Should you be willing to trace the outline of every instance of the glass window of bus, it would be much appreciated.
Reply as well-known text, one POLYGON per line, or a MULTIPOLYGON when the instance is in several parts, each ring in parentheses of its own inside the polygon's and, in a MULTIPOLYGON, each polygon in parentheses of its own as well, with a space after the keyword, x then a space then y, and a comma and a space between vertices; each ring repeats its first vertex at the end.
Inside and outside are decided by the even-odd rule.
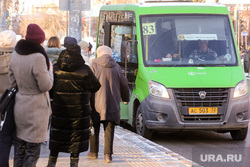
POLYGON ((112 25, 111 28, 111 39, 110 46, 113 51, 113 58, 114 58, 116 62, 120 62, 125 63, 125 56, 127 56, 128 60, 126 61, 133 63, 137 63, 137 59, 136 55, 137 55, 135 40, 136 40, 135 27, 136 26, 131 27, 133 26, 116 25, 112 25))
POLYGON ((96 47, 104 45, 104 37, 105 35, 104 30, 104 26, 103 28, 104 24, 107 14, 107 12, 102 12, 100 13, 99 22, 98 35, 98 39, 97 44, 98 46, 96 47))
POLYGON ((235 49, 232 36, 231 29, 230 29, 228 16, 224 15, 148 15, 140 17, 141 25, 142 40, 144 61, 146 65, 151 66, 198 66, 202 65, 207 66, 237 66, 237 57, 235 53, 235 49))
MULTIPOLYGON (((105 23, 111 23, 109 24, 116 23, 131 22, 135 23, 135 15, 133 11, 101 11, 100 14, 99 20, 98 37, 98 46, 104 45, 105 37, 105 33, 107 33, 108 32, 104 32, 104 27, 105 23)), ((106 34, 112 37, 113 34, 106 34)), ((114 32, 114 27, 113 30, 114 32)), ((112 29, 111 30, 112 32, 112 29)))

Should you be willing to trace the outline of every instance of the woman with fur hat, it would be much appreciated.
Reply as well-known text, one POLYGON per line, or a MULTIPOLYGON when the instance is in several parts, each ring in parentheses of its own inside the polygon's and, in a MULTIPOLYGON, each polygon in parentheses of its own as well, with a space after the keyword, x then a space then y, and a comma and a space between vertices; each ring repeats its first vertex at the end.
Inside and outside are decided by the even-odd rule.
POLYGON ((101 87, 99 82, 89 67, 85 63, 81 55, 81 51, 80 47, 76 44, 69 44, 64 51, 61 52, 57 62, 54 66, 54 80, 53 93, 52 116, 50 132, 50 139, 49 146, 50 152, 49 161, 47 167, 55 167, 59 151, 60 152, 70 153, 70 167, 78 167, 79 155, 82 151, 87 151, 89 146, 89 138, 90 116, 89 101, 90 93, 94 93, 101 87))
POLYGON ((89 56, 89 43, 85 41, 81 40, 83 41, 81 41, 77 44, 81 47, 82 51, 81 53, 85 55, 83 56, 89 56))
MULTIPOLYGON (((1 97, 5 90, 11 87, 11 84, 9 80, 8 71, 8 67, 11 56, 11 54, 14 50, 14 48, 16 44, 16 33, 10 30, 5 30, 0 33, 0 84, 1 82, 0 91, 0 97, 1 97)), ((9 156, 11 148, 11 146, 13 142, 13 133, 15 126, 14 124, 13 113, 9 112, 6 118, 5 125, 1 131, 0 132, 0 166, 3 167, 8 167, 9 165, 9 156)))
POLYGON ((115 61, 112 57, 112 51, 110 47, 106 46, 100 46, 97 50, 97 58, 93 60, 90 66, 95 75, 99 80, 102 86, 95 94, 95 109, 97 112, 96 114, 92 113, 93 117, 95 115, 94 119, 92 116, 93 125, 95 130, 94 135, 90 137, 90 151, 88 154, 88 158, 92 159, 96 159, 98 157, 99 145, 99 139, 100 123, 103 123, 104 130, 105 136, 104 152, 105 156, 105 162, 109 163, 112 161, 113 147, 114 133, 115 125, 120 123, 120 101, 129 102, 129 91, 128 82, 123 73, 121 68, 115 61))
POLYGON ((35 167, 40 155, 40 151, 42 143, 47 140, 47 132, 49 119, 50 113, 51 115, 50 99, 48 91, 53 87, 53 69, 52 64, 49 60, 47 54, 42 46, 45 39, 45 32, 36 24, 29 24, 27 28, 25 39, 19 40, 16 45, 15 50, 12 54, 9 66, 9 74, 12 87, 13 86, 17 85, 18 89, 15 99, 14 116, 16 127, 17 142, 15 151, 14 166, 17 167, 35 167))
POLYGON ((77 44, 77 40, 73 37, 66 36, 64 39, 64 45, 63 45, 66 49, 67 45, 72 44, 77 44))
POLYGON ((81 50, 81 54, 85 61, 85 64, 90 65, 91 64, 89 50, 89 43, 85 41, 81 40, 83 41, 81 41, 77 44, 80 46, 81 50))

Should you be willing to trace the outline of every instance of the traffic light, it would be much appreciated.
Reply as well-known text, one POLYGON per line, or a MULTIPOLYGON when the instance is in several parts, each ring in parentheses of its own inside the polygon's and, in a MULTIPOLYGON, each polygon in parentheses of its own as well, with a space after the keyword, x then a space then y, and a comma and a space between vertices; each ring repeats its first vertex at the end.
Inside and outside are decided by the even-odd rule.
POLYGON ((245 30, 245 24, 244 20, 240 19, 242 20, 239 20, 240 27, 239 28, 240 32, 246 31, 245 30))

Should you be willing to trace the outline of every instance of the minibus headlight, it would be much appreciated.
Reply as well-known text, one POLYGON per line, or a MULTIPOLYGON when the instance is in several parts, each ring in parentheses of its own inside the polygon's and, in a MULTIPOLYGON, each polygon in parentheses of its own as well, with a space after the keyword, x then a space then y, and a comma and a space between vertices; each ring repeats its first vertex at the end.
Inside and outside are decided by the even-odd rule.
POLYGON ((167 91, 166 87, 159 83, 152 81, 150 81, 149 84, 149 90, 151 94, 152 95, 165 98, 170 98, 169 95, 168 91, 167 91))
POLYGON ((248 89, 247 82, 244 80, 240 82, 236 85, 234 92, 234 96, 233 97, 235 98, 243 96, 247 94, 248 93, 248 89))

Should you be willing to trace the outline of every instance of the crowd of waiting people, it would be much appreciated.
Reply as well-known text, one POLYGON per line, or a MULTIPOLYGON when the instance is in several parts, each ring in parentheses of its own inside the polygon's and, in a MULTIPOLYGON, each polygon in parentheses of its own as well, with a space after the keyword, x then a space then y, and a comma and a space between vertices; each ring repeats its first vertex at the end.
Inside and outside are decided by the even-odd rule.
POLYGON ((35 167, 39 158, 42 144, 47 141, 48 132, 49 134, 49 146, 50 152, 47 167, 55 167, 59 152, 70 153, 70 167, 78 167, 79 153, 89 150, 88 159, 97 159, 99 150, 99 138, 100 124, 103 124, 105 137, 104 159, 106 163, 112 163, 113 145, 115 126, 119 124, 120 120, 120 101, 129 102, 129 92, 127 79, 123 75, 122 70, 112 57, 112 50, 107 46, 101 46, 96 49, 96 58, 89 59, 92 45, 85 41, 78 42, 74 37, 65 37, 63 47, 58 37, 54 36, 50 37, 46 47, 42 47, 46 37, 44 31, 36 24, 29 24, 27 28, 25 38, 17 41, 15 32, 8 30, 0 32, 0 80, 1 84, 0 91, 0 97, 5 90, 13 86, 17 86, 18 90, 15 99, 14 112, 12 121, 14 122, 12 126, 4 126, 0 133, 0 167, 9 167, 9 157, 12 144, 14 147, 14 158, 13 163, 15 167, 35 167), (90 136, 90 127, 94 127, 94 134, 90 136))

